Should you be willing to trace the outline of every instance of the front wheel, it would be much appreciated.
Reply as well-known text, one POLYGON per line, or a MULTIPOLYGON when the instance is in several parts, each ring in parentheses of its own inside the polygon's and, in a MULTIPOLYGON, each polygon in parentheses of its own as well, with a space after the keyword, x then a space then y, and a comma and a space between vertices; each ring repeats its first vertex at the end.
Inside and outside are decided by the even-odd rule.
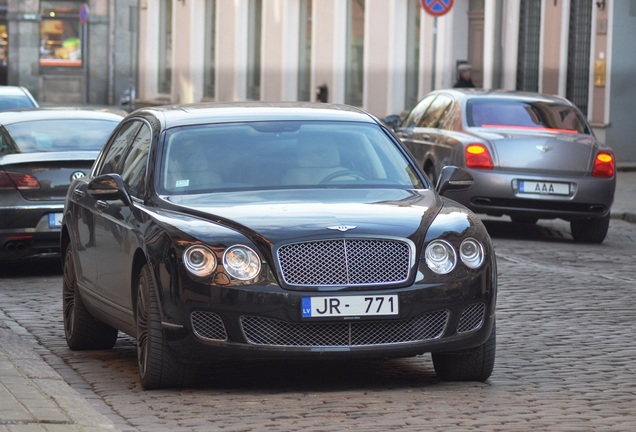
POLYGON ((441 380, 450 381, 486 381, 491 375, 494 368, 496 348, 496 329, 494 325, 491 334, 487 341, 476 348, 467 351, 443 353, 432 353, 433 364, 437 375, 441 380))
POLYGON ((177 359, 174 353, 167 343, 162 329, 157 298, 154 284, 149 266, 145 263, 138 276, 137 309, 137 358, 141 384, 146 389, 182 387, 187 384, 194 373, 194 369, 187 369, 185 365, 177 359))
POLYGON ((71 350, 110 349, 115 345, 117 338, 118 330, 96 319, 89 313, 84 304, 78 289, 75 273, 73 253, 69 246, 65 253, 63 269, 63 317, 65 336, 68 345, 71 350))

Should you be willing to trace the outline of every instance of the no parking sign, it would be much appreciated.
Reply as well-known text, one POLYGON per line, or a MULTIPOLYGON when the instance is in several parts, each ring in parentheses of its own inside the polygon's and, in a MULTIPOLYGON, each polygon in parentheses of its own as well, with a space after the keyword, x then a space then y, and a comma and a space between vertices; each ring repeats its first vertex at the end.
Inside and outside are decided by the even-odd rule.
POLYGON ((436 17, 444 15, 450 11, 453 5, 454 0, 421 0, 422 6, 427 13, 436 17))
POLYGON ((89 12, 89 7, 87 3, 83 3, 80 5, 79 12, 79 17, 80 21, 82 24, 86 24, 88 20, 89 12))

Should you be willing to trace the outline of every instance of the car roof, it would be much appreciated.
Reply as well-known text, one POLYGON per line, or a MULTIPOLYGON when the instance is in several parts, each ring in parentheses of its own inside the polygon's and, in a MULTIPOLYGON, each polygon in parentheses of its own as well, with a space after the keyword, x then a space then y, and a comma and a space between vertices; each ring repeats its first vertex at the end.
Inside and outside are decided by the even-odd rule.
POLYGON ((449 93, 460 99, 472 99, 477 98, 481 99, 490 98, 502 99, 502 98, 523 100, 528 101, 543 101, 571 105, 571 103, 565 98, 555 95, 520 91, 496 89, 455 88, 451 89, 445 89, 437 90, 430 93, 449 93))
POLYGON ((24 87, 18 86, 14 86, 0 85, 0 96, 23 96, 27 94, 26 90, 24 87))
POLYGON ((219 102, 165 106, 146 108, 135 111, 132 115, 150 115, 155 117, 167 127, 172 127, 192 124, 289 120, 353 121, 379 124, 378 120, 367 112, 352 106, 336 104, 301 102, 255 102, 219 102))
POLYGON ((5 111, 0 111, 0 124, 4 125, 30 121, 64 119, 79 119, 109 120, 120 121, 127 113, 123 110, 99 107, 41 107, 39 108, 33 108, 17 109, 5 111))

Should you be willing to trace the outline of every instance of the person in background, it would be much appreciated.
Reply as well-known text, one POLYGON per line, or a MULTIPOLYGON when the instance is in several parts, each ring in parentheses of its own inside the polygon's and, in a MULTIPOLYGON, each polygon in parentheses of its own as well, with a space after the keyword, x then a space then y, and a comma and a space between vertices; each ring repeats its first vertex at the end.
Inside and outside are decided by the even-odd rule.
POLYGON ((453 86, 455 88, 474 88, 475 86, 472 80, 472 66, 467 63, 463 63, 458 66, 457 72, 457 76, 458 74, 457 80, 453 86))

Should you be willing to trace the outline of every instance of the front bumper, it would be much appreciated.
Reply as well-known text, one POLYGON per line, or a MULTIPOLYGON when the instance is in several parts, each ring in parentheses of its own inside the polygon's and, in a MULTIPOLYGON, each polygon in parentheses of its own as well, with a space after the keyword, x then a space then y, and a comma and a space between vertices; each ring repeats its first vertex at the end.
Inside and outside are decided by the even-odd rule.
POLYGON ((341 291, 336 295, 369 295, 394 294, 398 295, 399 315, 395 318, 370 319, 361 317, 350 319, 309 320, 301 318, 302 297, 328 295, 333 296, 334 292, 301 292, 285 290, 276 285, 221 287, 184 282, 178 296, 165 295, 162 304, 165 317, 163 321, 164 332, 170 345, 181 360, 190 363, 204 363, 212 359, 245 356, 260 358, 283 357, 343 358, 366 357, 395 357, 410 356, 428 352, 439 352, 469 349, 484 343, 490 334, 495 318, 496 288, 496 269, 489 264, 477 272, 467 274, 448 283, 425 284, 420 281, 410 286, 396 289, 341 291))

